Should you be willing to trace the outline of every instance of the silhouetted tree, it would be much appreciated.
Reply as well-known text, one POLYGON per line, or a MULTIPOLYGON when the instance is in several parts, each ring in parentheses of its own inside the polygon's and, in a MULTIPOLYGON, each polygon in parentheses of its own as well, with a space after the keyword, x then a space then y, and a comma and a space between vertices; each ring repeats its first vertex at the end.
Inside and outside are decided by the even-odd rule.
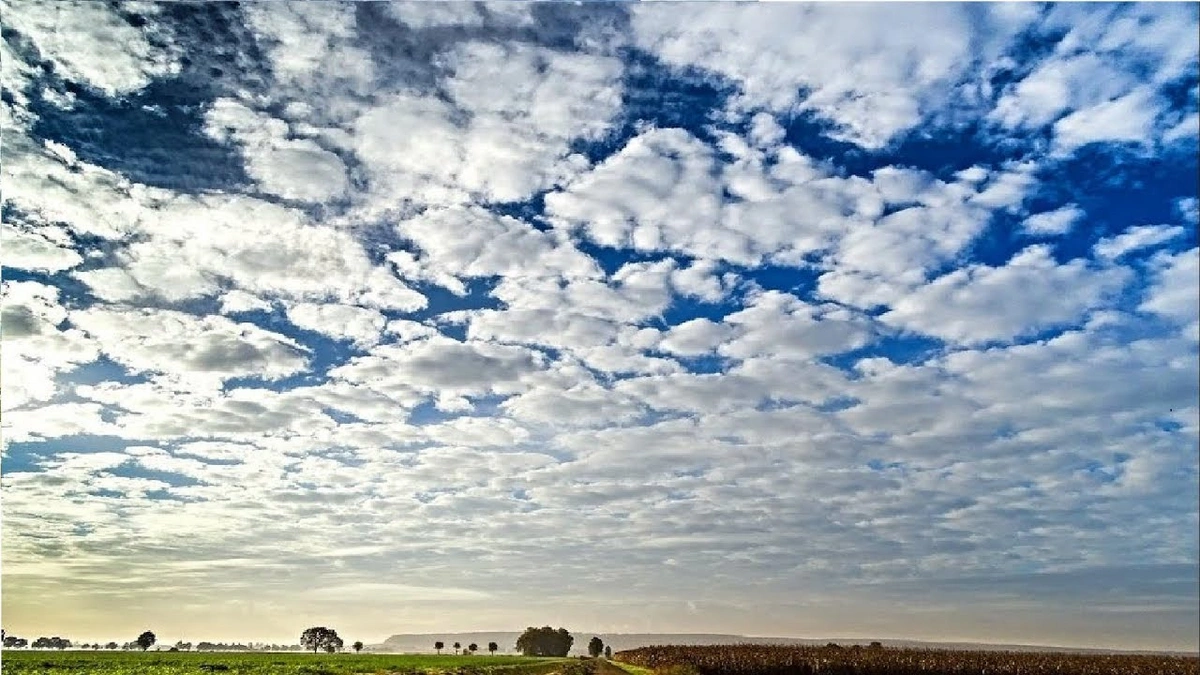
POLYGON ((606 645, 604 649, 604 655, 605 659, 612 660, 612 653, 611 646, 606 645))
POLYGON ((470 643, 467 648, 472 654, 473 656, 477 651, 479 646, 475 643, 470 643))
POLYGON ((356 653, 360 653, 364 646, 361 641, 357 641, 353 643, 352 647, 356 653))
POLYGON ((587 650, 589 655, 594 658, 599 657, 603 652, 604 645, 602 640, 599 637, 593 636, 588 644, 587 650))
POLYGON ((111 641, 105 645, 105 649, 110 650, 115 650, 119 648, 119 644, 114 641, 111 641))
POLYGON ((337 634, 335 630, 324 627, 312 627, 303 631, 299 642, 307 649, 311 649, 314 653, 322 649, 330 653, 335 651, 343 646, 343 641, 337 634))
POLYGON ((137 645, 142 651, 146 651, 150 647, 154 645, 156 641, 156 637, 154 633, 150 631, 145 631, 139 635, 135 641, 137 645))
POLYGON ((440 641, 436 641, 434 645, 435 647, 436 652, 440 655, 441 650, 444 649, 444 642, 440 641))
POLYGON ((488 643, 488 649, 493 657, 495 653, 498 649, 498 644, 494 641, 488 643))
POLYGON ((461 648, 461 644, 457 641, 453 643, 453 647, 454 649, 456 654, 458 654, 461 648))
POLYGON ((549 626, 540 628, 528 627, 516 641, 516 649, 526 656, 548 656, 563 657, 567 656, 574 641, 573 636, 564 628, 554 629, 549 626))

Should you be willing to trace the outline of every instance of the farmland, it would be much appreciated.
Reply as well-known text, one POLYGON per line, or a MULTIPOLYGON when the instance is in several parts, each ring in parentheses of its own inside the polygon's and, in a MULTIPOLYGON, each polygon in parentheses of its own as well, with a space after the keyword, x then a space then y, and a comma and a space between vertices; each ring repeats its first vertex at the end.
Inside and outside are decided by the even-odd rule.
POLYGON ((86 674, 107 675, 199 675, 211 673, 230 675, 350 675, 358 673, 411 675, 443 673, 458 675, 545 675, 562 671, 565 663, 573 665, 569 659, 490 656, 347 654, 162 652, 15 651, 4 650, 0 671, 4 675, 49 675, 86 674))
POLYGON ((1046 653, 877 648, 862 648, 755 645, 657 646, 617 652, 615 660, 649 670, 658 675, 909 675, 1084 675, 1200 675, 1200 658, 1159 655, 1046 653))

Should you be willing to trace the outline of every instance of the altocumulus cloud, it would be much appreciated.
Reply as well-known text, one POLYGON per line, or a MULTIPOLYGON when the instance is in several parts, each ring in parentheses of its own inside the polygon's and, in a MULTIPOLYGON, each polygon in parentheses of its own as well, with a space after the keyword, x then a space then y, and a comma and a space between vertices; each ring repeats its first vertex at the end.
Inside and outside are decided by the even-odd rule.
POLYGON ((1018 5, 291 3, 4 2, 3 570, 6 629, 95 639, 152 625, 166 639, 291 639, 309 620, 355 633, 515 627, 551 619, 582 628, 965 639, 1195 649, 1197 539, 1197 7, 1186 4, 1018 5))

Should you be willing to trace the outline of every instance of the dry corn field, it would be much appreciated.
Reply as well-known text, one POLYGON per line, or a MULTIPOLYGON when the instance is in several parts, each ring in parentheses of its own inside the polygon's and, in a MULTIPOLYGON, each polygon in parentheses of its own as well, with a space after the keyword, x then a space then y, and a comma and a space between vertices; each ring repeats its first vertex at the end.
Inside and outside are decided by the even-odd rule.
POLYGON ((918 649, 755 645, 711 646, 654 646, 619 652, 614 657, 617 661, 649 669, 660 675, 850 675, 1200 675, 1200 659, 1194 656, 1089 654, 936 650, 918 649))

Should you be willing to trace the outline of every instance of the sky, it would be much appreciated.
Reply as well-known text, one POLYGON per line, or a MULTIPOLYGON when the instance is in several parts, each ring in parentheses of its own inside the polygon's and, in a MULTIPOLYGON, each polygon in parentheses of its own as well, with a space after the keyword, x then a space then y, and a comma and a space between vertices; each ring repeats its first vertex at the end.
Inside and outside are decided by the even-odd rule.
POLYGON ((574 630, 918 639, 1197 650, 1199 343, 1197 4, 884 4, 166 3, 3 2, 2 611, 9 634, 128 641, 149 627, 163 640, 292 641, 313 624, 371 643, 400 632, 507 630, 552 623, 574 630))

